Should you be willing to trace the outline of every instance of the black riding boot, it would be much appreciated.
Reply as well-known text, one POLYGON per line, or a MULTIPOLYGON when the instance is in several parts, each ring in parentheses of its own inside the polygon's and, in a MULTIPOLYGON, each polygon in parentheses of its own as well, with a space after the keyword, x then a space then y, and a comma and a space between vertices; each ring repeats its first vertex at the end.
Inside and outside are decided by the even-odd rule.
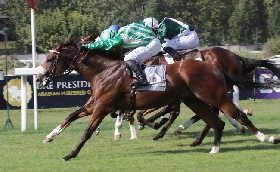
POLYGON ((164 47, 163 50, 167 53, 171 55, 176 61, 181 61, 184 57, 171 47, 164 47))
POLYGON ((136 81, 131 84, 131 86, 145 86, 149 84, 149 83, 146 78, 145 74, 144 74, 140 65, 136 62, 132 60, 129 60, 125 62, 128 68, 129 68, 135 73, 137 78, 136 77, 136 81))

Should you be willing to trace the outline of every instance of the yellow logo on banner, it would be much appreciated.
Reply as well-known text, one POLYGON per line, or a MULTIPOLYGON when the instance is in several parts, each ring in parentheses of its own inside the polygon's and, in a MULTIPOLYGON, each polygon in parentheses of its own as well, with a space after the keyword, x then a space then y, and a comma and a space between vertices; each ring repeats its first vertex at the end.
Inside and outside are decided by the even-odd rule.
MULTIPOLYGON (((17 79, 11 79, 3 89, 3 95, 5 100, 7 101, 7 92, 8 94, 8 101, 10 105, 20 107, 21 105, 21 79, 15 78, 17 79)), ((29 83, 27 81, 27 86, 26 84, 27 90, 27 98, 26 102, 28 103, 31 100, 32 96, 32 92, 33 94, 31 87, 29 83)))

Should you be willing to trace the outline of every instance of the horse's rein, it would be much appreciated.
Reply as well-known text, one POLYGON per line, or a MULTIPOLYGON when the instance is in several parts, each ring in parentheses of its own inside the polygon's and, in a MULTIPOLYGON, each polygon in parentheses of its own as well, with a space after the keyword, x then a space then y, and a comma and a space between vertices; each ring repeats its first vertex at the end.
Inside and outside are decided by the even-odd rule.
MULTIPOLYGON (((59 57, 59 55, 62 53, 59 51, 53 50, 49 50, 49 52, 54 53, 56 54, 55 61, 53 64, 54 64, 51 70, 52 71, 47 73, 49 73, 49 76, 47 76, 48 79, 59 78, 64 76, 67 75, 73 71, 73 69, 71 69, 71 66, 76 59, 78 55, 79 55, 81 51, 78 52, 74 57, 68 67, 65 71, 58 75, 54 75, 55 71, 56 70, 59 57)), ((85 56, 89 53, 87 51, 87 54, 85 56)), ((46 72, 45 76, 47 74, 46 72)))

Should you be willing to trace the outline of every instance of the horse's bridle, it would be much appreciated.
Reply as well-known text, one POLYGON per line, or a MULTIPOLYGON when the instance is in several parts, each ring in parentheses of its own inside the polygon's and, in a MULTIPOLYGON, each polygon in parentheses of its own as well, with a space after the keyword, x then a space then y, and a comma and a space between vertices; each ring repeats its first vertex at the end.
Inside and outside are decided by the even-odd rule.
POLYGON ((46 79, 46 80, 48 84, 51 80, 62 77, 66 75, 67 75, 73 71, 73 69, 71 69, 71 66, 76 59, 77 57, 80 53, 80 51, 76 54, 70 63, 67 69, 60 74, 55 74, 55 72, 57 68, 59 57, 61 56, 61 52, 60 51, 50 50, 49 51, 49 52, 56 53, 55 61, 52 64, 50 68, 51 69, 47 71, 44 75, 46 79))

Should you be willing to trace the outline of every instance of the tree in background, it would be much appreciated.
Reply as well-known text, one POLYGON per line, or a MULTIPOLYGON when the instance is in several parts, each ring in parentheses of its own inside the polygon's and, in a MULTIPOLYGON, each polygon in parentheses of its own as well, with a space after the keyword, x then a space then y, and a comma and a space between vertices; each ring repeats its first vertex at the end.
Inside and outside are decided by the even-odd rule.
POLYGON ((275 2, 272 6, 270 10, 269 12, 268 10, 268 19, 267 23, 268 33, 271 38, 273 38, 280 37, 280 3, 277 1, 275 1, 275 2))
POLYGON ((266 37, 262 37, 259 35, 265 35, 265 21, 264 23, 265 19, 264 20, 265 15, 265 11, 261 11, 259 10, 264 10, 264 7, 262 3, 262 0, 249 0, 251 1, 240 0, 234 11, 229 19, 230 35, 232 41, 231 44, 238 44, 242 45, 251 44, 259 42, 264 42, 266 39, 266 37))
MULTIPOLYGON (((213 46, 224 45, 228 43, 232 45, 237 44, 249 44, 261 42, 262 43, 266 42, 267 38, 273 38, 279 34, 280 21, 279 10, 279 0, 215 0, 217 1, 207 0, 194 1, 188 0, 164 0, 160 1, 156 0, 89 0, 85 1, 81 0, 39 0, 35 12, 36 43, 39 50, 46 51, 51 47, 70 38, 75 37, 84 36, 91 33, 100 33, 111 24, 117 24, 124 26, 133 22, 138 22, 145 17, 155 17, 160 21, 165 17, 171 17, 190 24, 194 26, 200 38, 200 45, 206 45, 213 46), (143 4, 145 9, 145 14, 141 15, 143 4)), ((30 10, 26 1, 18 0, 6 0, 5 6, 1 8, 1 14, 5 14, 11 17, 7 24, 9 37, 16 40, 16 47, 17 53, 31 53, 30 22, 30 10)))
POLYGON ((229 27, 227 22, 233 10, 233 6, 232 1, 228 0, 223 0, 216 1, 208 0, 204 0, 202 1, 196 1, 195 6, 196 11, 195 14, 195 28, 198 33, 200 40, 200 45, 221 45, 225 43, 228 43, 228 39, 227 39, 229 27))

